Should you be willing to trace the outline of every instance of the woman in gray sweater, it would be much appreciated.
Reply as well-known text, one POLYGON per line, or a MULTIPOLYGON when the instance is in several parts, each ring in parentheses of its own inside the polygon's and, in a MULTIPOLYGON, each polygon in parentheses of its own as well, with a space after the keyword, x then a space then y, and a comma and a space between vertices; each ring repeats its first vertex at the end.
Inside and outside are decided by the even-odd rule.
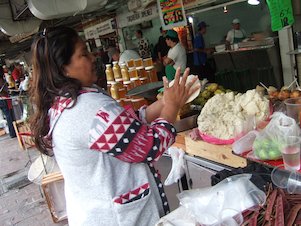
POLYGON ((31 127, 37 148, 44 153, 48 154, 53 153, 57 161, 65 180, 65 193, 69 225, 90 226, 107 225, 154 225, 162 215, 168 212, 168 203, 161 183, 152 162, 158 160, 163 153, 175 140, 176 132, 172 125, 175 121, 177 113, 194 90, 190 88, 194 81, 185 85, 189 70, 185 72, 180 82, 180 69, 177 70, 176 81, 172 87, 168 87, 168 81, 164 80, 165 93, 162 99, 147 107, 142 107, 137 116, 131 108, 123 108, 104 91, 93 85, 97 79, 95 67, 95 58, 87 49, 84 41, 80 39, 76 31, 65 26, 46 29, 37 37, 32 46, 33 78, 31 89, 31 97, 36 110, 32 118, 31 127))

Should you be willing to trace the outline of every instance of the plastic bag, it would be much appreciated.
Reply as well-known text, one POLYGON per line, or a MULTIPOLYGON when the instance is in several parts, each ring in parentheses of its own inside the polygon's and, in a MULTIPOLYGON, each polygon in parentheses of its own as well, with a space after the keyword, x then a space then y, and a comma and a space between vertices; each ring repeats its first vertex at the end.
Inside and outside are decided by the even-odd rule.
POLYGON ((161 218, 157 224, 154 226, 199 226, 199 225, 193 217, 185 207, 181 206, 179 207, 170 213, 161 218))
POLYGON ((252 150, 253 144, 256 138, 259 133, 258 131, 252 130, 244 136, 239 139, 233 143, 232 148, 234 153, 237 154, 241 154, 248 151, 252 150))
POLYGON ((184 169, 184 156, 185 152, 181 149, 174 147, 170 147, 168 150, 168 154, 171 156, 172 160, 172 167, 170 172, 167 178, 163 184, 167 186, 177 182, 184 174, 185 173, 184 169))
POLYGON ((249 153, 262 160, 275 160, 281 158, 281 149, 285 141, 284 139, 288 136, 300 136, 300 128, 294 119, 289 117, 284 114, 280 112, 276 112, 270 117, 272 118, 270 122, 265 129, 260 132, 257 136, 253 144, 253 153, 249 153))
POLYGON ((235 225, 239 225, 243 222, 242 212, 248 209, 254 208, 265 203, 266 199, 265 193, 256 187, 250 180, 252 174, 240 174, 225 179, 213 187, 210 187, 185 191, 177 195, 180 201, 181 205, 183 205, 201 225, 213 225, 218 226, 225 225, 229 226, 235 225))

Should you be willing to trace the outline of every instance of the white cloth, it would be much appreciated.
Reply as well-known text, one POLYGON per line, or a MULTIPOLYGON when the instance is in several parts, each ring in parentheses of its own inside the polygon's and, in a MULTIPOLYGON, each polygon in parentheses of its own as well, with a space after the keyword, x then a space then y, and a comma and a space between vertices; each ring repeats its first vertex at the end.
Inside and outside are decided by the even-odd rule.
POLYGON ((125 51, 121 53, 119 60, 119 65, 121 65, 123 63, 128 63, 126 62, 132 59, 135 59, 133 60, 141 58, 137 52, 133 50, 125 50, 125 51))
POLYGON ((177 69, 178 67, 182 67, 181 68, 182 73, 186 68, 187 59, 186 55, 186 51, 184 47, 179 43, 178 42, 175 46, 169 49, 167 57, 174 61, 174 66, 173 64, 174 69, 177 69))
POLYGON ((233 44, 234 40, 234 38, 240 38, 238 39, 246 37, 246 32, 242 29, 239 30, 231 29, 232 30, 228 31, 226 39, 229 43, 230 41, 230 44, 233 44))

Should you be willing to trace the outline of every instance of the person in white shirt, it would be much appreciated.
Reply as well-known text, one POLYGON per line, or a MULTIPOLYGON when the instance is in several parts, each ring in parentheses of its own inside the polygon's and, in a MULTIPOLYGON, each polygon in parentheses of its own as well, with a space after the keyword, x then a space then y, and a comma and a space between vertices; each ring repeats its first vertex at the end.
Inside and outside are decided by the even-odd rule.
POLYGON ((164 62, 166 75, 169 81, 174 79, 174 76, 177 68, 180 67, 182 73, 185 70, 187 61, 186 51, 184 47, 179 43, 179 40, 177 32, 173 30, 168 30, 167 33, 166 38, 166 42, 167 44, 170 48, 168 52, 167 57, 164 58, 164 62))
POLYGON ((136 51, 132 50, 126 50, 121 53, 120 52, 117 48, 113 47, 108 50, 109 61, 118 61, 119 66, 120 65, 127 62, 132 59, 139 59, 140 57, 138 53, 136 51))
POLYGON ((231 49, 231 45, 236 44, 240 42, 246 38, 246 33, 243 28, 242 30, 240 27, 240 20, 236 18, 232 22, 232 26, 233 28, 229 31, 228 31, 226 39, 226 49, 230 50, 231 49))

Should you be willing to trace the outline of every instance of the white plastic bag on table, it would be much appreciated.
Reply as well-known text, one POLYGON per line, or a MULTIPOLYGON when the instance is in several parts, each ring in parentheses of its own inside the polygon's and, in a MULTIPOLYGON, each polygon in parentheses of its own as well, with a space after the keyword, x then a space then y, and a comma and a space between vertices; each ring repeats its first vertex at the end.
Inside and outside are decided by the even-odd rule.
POLYGON ((162 217, 159 221, 155 226, 199 226, 199 225, 195 219, 191 215, 185 207, 181 206, 176 209, 168 214, 162 217))
POLYGON ((279 112, 275 112, 271 117, 272 118, 268 125, 258 134, 253 144, 253 152, 249 154, 252 155, 262 160, 275 160, 281 158, 281 149, 284 143, 287 136, 300 136, 300 128, 294 119, 287 116, 283 113, 279 112))
POLYGON ((163 184, 167 186, 177 182, 184 174, 185 173, 184 169, 184 156, 185 152, 181 149, 174 147, 170 147, 168 150, 168 154, 171 156, 172 160, 172 167, 170 172, 167 178, 163 184))
POLYGON ((185 191, 177 195, 182 206, 184 206, 201 225, 228 226, 239 225, 243 222, 242 212, 244 211, 265 203, 266 197, 265 193, 256 187, 249 179, 251 178, 251 174, 240 174, 225 179, 213 187, 204 188, 185 191))

